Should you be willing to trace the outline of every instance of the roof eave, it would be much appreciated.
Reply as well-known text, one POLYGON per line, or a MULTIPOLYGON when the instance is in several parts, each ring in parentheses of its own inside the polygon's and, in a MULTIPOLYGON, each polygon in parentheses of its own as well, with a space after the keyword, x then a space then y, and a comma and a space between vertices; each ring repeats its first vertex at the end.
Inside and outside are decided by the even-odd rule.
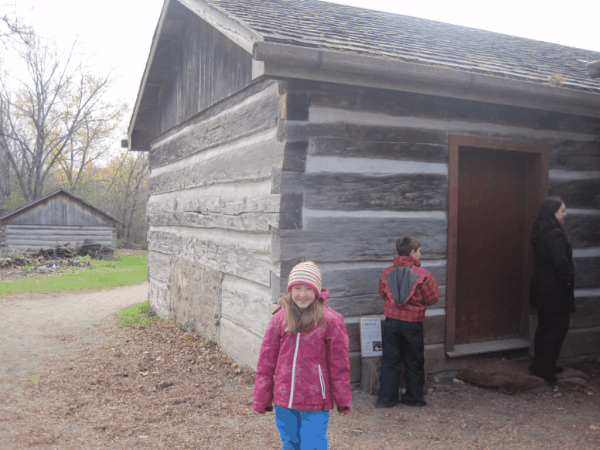
POLYGON ((381 58, 266 42, 260 42, 254 45, 253 58, 261 63, 259 70, 253 70, 253 78, 301 79, 355 85, 412 92, 495 103, 511 106, 525 107, 600 118, 600 94, 502 77, 462 71, 429 65, 411 63, 381 58))
POLYGON ((128 129, 128 150, 132 150, 131 146, 132 144, 132 134, 135 127, 136 121, 139 111, 142 98, 151 69, 155 54, 159 41, 160 36, 171 0, 165 0, 153 38, 149 54, 141 81, 132 115, 128 129))

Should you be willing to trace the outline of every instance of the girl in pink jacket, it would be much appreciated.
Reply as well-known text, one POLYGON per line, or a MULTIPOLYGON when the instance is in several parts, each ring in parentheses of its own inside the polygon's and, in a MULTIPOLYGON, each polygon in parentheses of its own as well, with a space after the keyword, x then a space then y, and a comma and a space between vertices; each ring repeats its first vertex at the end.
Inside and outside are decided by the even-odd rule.
POLYGON ((256 373, 253 410, 259 413, 272 410, 274 403, 276 422, 284 449, 328 449, 327 432, 329 409, 333 408, 334 400, 340 415, 348 415, 352 409, 350 382, 349 341, 343 317, 324 304, 330 293, 322 287, 322 279, 318 266, 312 262, 304 262, 295 266, 290 273, 287 293, 280 301, 280 307, 274 312, 263 339, 256 373))

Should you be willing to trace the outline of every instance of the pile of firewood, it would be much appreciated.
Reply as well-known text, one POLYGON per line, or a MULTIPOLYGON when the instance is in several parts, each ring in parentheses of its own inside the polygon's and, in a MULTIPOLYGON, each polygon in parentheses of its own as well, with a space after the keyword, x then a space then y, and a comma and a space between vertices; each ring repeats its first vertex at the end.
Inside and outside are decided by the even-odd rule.
POLYGON ((70 259, 78 255, 77 249, 72 249, 67 246, 59 245, 54 248, 48 249, 41 249, 36 253, 32 255, 33 258, 37 258, 41 257, 45 259, 70 259))
MULTIPOLYGON (((42 249, 35 253, 17 255, 13 255, 4 258, 0 258, 0 268, 7 268, 29 266, 36 266, 40 264, 45 264, 46 261, 50 261, 69 260, 67 262, 71 262, 74 258, 78 256, 78 249, 77 249, 63 245, 59 245, 54 248, 46 249, 42 249)), ((72 266, 77 264, 68 264, 72 266)))
POLYGON ((31 260, 27 258, 17 257, 6 257, 8 258, 4 258, 0 259, 0 268, 8 268, 17 266, 20 267, 27 265, 30 265, 31 261, 31 260))

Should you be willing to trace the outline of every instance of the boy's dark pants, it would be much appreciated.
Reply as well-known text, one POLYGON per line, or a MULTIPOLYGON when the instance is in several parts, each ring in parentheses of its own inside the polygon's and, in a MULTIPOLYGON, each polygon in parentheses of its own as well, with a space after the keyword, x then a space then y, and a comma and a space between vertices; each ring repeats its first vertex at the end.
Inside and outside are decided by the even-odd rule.
POLYGON ((406 392, 402 397, 402 403, 413 406, 424 406, 426 403, 423 396, 424 378, 424 353, 423 326, 422 322, 413 323, 394 319, 386 317, 384 324, 382 336, 383 352, 381 364, 381 385, 379 395, 380 402, 385 406, 393 406, 399 402, 399 395, 400 375, 403 360, 405 364, 405 382, 406 392))

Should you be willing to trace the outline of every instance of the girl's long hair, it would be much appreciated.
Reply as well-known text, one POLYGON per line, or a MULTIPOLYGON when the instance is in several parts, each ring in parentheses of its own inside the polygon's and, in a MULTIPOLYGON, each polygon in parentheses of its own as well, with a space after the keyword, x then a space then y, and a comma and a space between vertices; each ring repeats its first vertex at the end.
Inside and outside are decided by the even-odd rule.
POLYGON ((299 308, 293 300, 291 293, 281 294, 278 304, 285 308, 286 332, 296 333, 301 332, 305 332, 318 325, 322 320, 324 316, 324 300, 320 297, 315 299, 307 308, 303 309, 299 308))
POLYGON ((552 196, 547 198, 542 202, 539 213, 533 224, 533 228, 531 238, 530 240, 532 244, 549 231, 556 228, 563 229, 560 223, 556 218, 555 214, 560 208, 563 203, 564 203, 560 197, 556 196, 552 196))

